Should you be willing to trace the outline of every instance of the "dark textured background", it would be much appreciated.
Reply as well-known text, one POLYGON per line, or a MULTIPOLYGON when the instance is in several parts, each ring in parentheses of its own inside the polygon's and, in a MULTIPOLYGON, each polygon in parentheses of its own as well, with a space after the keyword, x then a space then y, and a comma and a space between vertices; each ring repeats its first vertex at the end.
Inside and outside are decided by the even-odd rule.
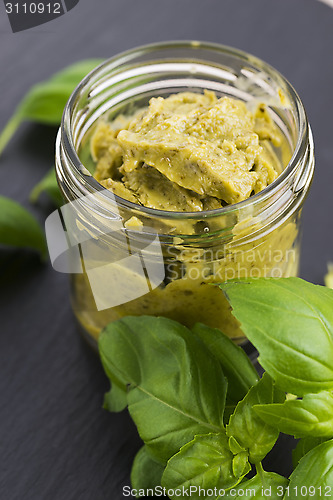
MULTIPOLYGON (((98 360, 77 334, 69 303, 67 277, 52 271, 49 265, 41 266, 37 257, 28 252, 0 250, 0 294, 0 500, 98 500, 122 498, 121 486, 129 483, 130 464, 139 442, 127 413, 112 415, 100 409, 107 384, 98 360)), ((0 8, 0 129, 5 125, 15 106, 30 86, 70 63, 88 57, 108 57, 137 45, 156 41, 176 39, 198 39, 228 44, 255 54, 279 69, 295 86, 305 104, 315 137, 317 164, 315 178, 304 212, 304 233, 301 276, 316 283, 322 283, 327 261, 333 259, 332 198, 333 180, 333 97, 333 10, 315 0, 106 0, 82 0, 72 11, 55 21, 33 30, 12 35, 2 2, 0 8)), ((0 159, 0 193, 13 198, 29 207, 28 192, 53 163, 55 129, 24 124, 0 159)), ((287 474, 291 463, 285 457, 288 444, 282 443, 270 460, 270 467, 287 474)), ((42 222, 47 212, 45 208, 31 208, 42 222)))

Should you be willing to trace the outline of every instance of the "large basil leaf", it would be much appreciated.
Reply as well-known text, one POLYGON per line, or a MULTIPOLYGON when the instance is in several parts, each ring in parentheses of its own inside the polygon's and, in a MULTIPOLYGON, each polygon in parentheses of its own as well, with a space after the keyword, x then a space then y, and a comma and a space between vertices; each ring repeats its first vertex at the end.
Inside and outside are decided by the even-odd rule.
POLYGON ((127 317, 109 324, 99 337, 99 348, 101 357, 106 373, 128 388, 127 396, 129 411, 138 429, 139 434, 153 455, 159 460, 165 462, 197 434, 219 432, 223 427, 223 415, 227 383, 220 365, 203 344, 189 329, 172 320, 147 316, 127 317))
POLYGON ((6 197, 0 196, 0 245, 31 248, 38 251, 45 259, 47 251, 46 241, 42 230, 36 219, 26 210, 16 202, 6 197))
POLYGON ((131 482, 132 488, 138 491, 141 490, 145 490, 147 496, 152 496, 154 495, 147 494, 147 490, 152 489, 152 490, 157 486, 161 486, 161 480, 164 469, 164 466, 152 459, 148 452, 147 453, 147 449, 144 445, 138 452, 135 458, 132 466, 131 475, 131 482))
POLYGON ((219 330, 211 328, 203 324, 198 323, 192 329, 195 334, 200 338, 211 352, 220 362, 224 373, 228 381, 228 389, 227 396, 228 402, 238 403, 247 393, 250 388, 258 382, 258 375, 252 364, 243 349, 234 344, 228 337, 219 330))
POLYGON ((306 394, 303 399, 294 399, 285 401, 283 404, 270 404, 254 406, 256 413, 267 423, 275 427, 281 432, 299 437, 303 437, 307 436, 333 438, 333 394, 326 391, 315 394, 306 394))
POLYGON ((46 124, 55 125, 60 124, 64 108, 70 96, 74 89, 89 72, 103 61, 100 59, 92 59, 76 63, 55 74, 48 80, 32 87, 17 107, 14 114, 3 130, 0 136, 0 155, 3 150, 15 132, 22 121, 28 120, 46 124))
POLYGON ((303 457, 290 477, 289 489, 284 498, 292 500, 302 498, 307 499, 312 498, 331 497, 333 493, 333 439, 323 443, 313 449, 303 457))
POLYGON ((258 474, 248 481, 245 481, 228 491, 217 500, 228 499, 235 499, 254 498, 257 500, 266 500, 269 498, 276 500, 282 497, 289 481, 286 478, 275 473, 262 471, 260 475, 258 474))
POLYGON ((320 286, 311 284, 297 278, 265 279, 249 279, 220 285, 232 307, 234 316, 240 321, 242 330, 259 351, 260 355, 259 361, 264 368, 273 378, 279 387, 287 392, 301 396, 308 393, 313 393, 333 389, 333 290, 320 286))
POLYGON ((274 445, 278 437, 279 433, 276 429, 265 423, 261 419, 253 410, 253 406, 257 404, 268 404, 277 401, 283 401, 285 396, 280 391, 276 389, 273 381, 269 375, 265 373, 260 381, 253 387, 249 391, 243 400, 239 402, 232 416, 227 427, 227 434, 231 440, 236 440, 240 447, 248 451, 250 462, 255 464, 259 462, 264 458, 274 445))
POLYGON ((324 438, 314 437, 306 437, 301 439, 300 439, 296 447, 292 452, 293 468, 294 466, 295 469, 299 462, 307 453, 320 444, 328 440, 324 438))
MULTIPOLYGON (((215 499, 219 498, 219 494, 208 496, 203 492, 211 489, 224 490, 228 489, 238 484, 245 474, 247 474, 251 468, 246 459, 243 463, 242 470, 238 470, 236 475, 233 467, 234 455, 230 450, 228 444, 228 439, 224 431, 219 434, 212 434, 197 436, 192 441, 181 448, 180 452, 175 455, 169 460, 162 477, 162 486, 169 490, 183 489, 188 492, 193 500, 210 498, 215 499), (199 487, 203 490, 200 495, 199 487)), ((177 498, 176 492, 171 498, 172 499, 177 498)))

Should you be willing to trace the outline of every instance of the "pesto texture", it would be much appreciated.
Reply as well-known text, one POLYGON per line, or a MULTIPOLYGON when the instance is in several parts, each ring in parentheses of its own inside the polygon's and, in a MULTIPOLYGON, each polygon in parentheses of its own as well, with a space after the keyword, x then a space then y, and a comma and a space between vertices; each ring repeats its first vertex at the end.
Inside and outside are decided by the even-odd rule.
POLYGON ((282 169, 280 163, 271 146, 281 147, 281 139, 279 133, 264 104, 259 105, 254 113, 248 110, 244 102, 228 97, 217 98, 214 92, 205 91, 204 95, 186 91, 165 98, 159 97, 150 99, 149 106, 129 117, 119 116, 112 122, 100 122, 91 140, 91 152, 96 165, 95 177, 106 187, 121 197, 147 207, 170 211, 190 212, 214 209, 241 201, 262 190, 275 180, 282 169))

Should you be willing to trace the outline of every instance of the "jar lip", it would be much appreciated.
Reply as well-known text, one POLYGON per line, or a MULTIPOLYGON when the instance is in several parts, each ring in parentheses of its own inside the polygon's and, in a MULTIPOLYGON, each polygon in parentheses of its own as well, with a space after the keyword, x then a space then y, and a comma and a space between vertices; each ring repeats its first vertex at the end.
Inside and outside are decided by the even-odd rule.
POLYGON ((84 183, 94 191, 102 191, 106 199, 115 200, 118 206, 138 211, 143 214, 154 218, 175 219, 198 219, 209 218, 242 210, 265 201, 277 192, 281 186, 288 182, 290 178, 297 168, 306 151, 309 140, 309 127, 306 113, 302 101, 291 83, 277 70, 272 66, 259 58, 241 50, 218 43, 189 40, 180 40, 178 41, 168 41, 143 45, 120 53, 104 61, 88 74, 73 91, 65 107, 61 124, 61 133, 66 149, 66 155, 84 183), (264 68, 272 72, 283 81, 287 88, 296 110, 299 127, 297 141, 294 148, 292 156, 282 173, 269 185, 261 191, 242 201, 216 209, 197 212, 185 212, 169 211, 146 207, 130 201, 108 192, 91 174, 87 175, 74 145, 73 138, 69 126, 71 117, 77 98, 84 87, 105 68, 114 64, 114 67, 143 53, 152 52, 161 49, 174 49, 176 48, 186 48, 215 50, 225 54, 229 54, 249 62, 260 68, 264 68))

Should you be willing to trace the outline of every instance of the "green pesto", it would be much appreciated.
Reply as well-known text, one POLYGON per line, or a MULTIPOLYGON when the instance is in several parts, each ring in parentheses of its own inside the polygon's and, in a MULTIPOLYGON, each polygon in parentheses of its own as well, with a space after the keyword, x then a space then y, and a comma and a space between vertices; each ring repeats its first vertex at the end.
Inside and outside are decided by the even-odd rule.
POLYGON ((96 179, 120 196, 148 207, 164 210, 186 212, 217 208, 244 200, 263 189, 276 179, 282 168, 271 146, 279 147, 281 143, 279 133, 264 104, 259 105, 254 113, 250 112, 242 101, 227 97, 217 98, 213 92, 205 91, 205 93, 182 92, 166 98, 159 97, 150 99, 149 106, 129 117, 120 116, 112 122, 100 122, 91 140, 91 154, 97 165, 95 175, 96 179))

